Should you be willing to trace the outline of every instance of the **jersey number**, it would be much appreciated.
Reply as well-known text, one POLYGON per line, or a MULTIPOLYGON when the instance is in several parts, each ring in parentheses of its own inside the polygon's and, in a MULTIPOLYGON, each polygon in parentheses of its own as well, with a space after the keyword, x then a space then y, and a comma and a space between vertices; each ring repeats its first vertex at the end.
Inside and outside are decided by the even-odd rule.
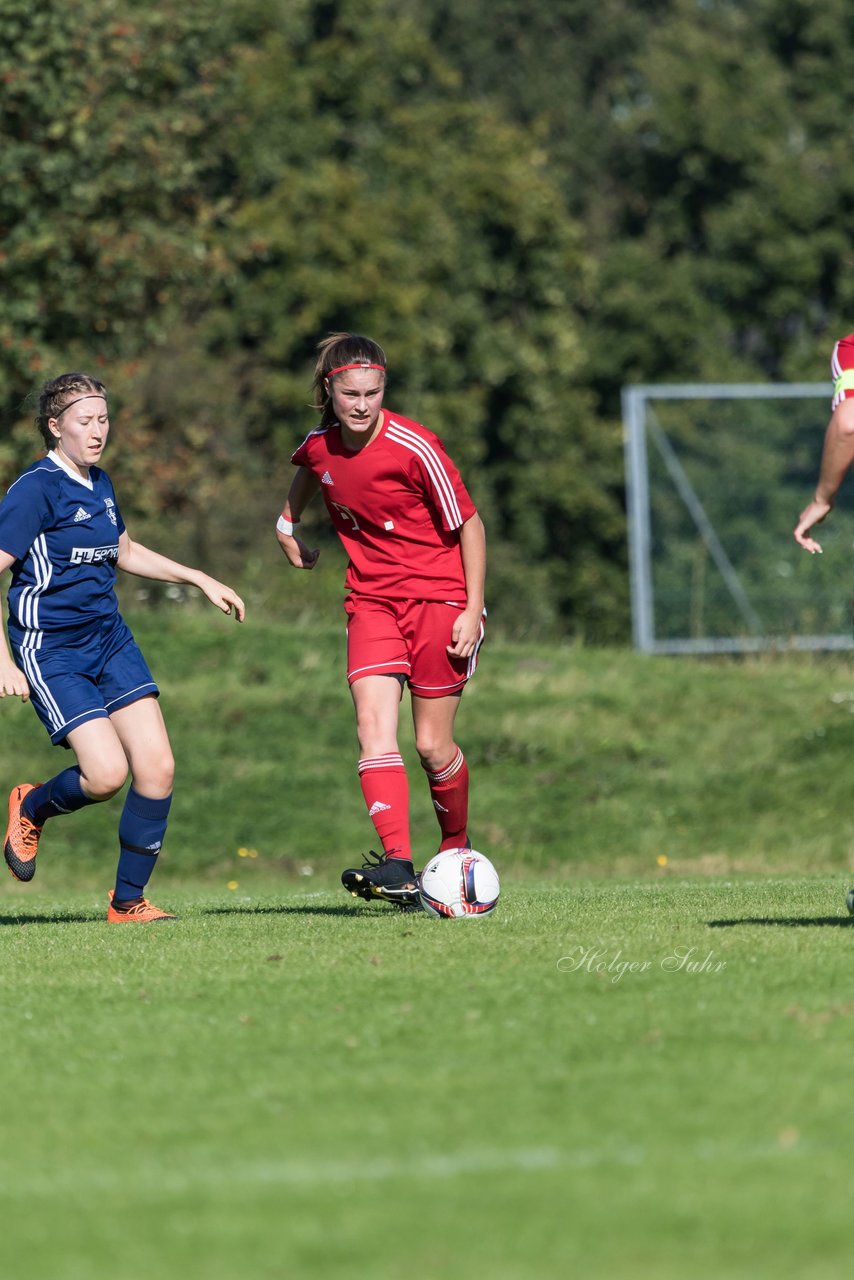
POLYGON ((331 503, 344 519, 352 522, 353 531, 358 531, 360 527, 355 515, 350 509, 343 505, 338 503, 331 503))

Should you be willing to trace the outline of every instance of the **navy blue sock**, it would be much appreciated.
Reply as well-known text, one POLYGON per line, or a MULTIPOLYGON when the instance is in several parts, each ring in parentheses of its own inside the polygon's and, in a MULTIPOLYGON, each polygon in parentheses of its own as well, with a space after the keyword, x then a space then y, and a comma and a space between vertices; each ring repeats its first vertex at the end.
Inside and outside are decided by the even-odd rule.
POLYGON ((114 896, 117 901, 132 901, 141 897, 154 869, 166 830, 168 815, 172 796, 156 799, 142 796, 131 786, 127 794, 119 825, 120 852, 114 896))
POLYGON ((83 792, 80 781, 81 772, 78 766, 72 766, 29 792, 22 803, 22 813, 40 827, 50 817, 70 813, 97 802, 83 792))

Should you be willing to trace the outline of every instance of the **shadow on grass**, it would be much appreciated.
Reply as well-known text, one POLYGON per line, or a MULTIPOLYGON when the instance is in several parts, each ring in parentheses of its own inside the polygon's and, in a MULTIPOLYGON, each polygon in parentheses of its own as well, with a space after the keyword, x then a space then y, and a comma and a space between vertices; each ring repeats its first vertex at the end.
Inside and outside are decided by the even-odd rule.
POLYGON ((707 928, 726 928, 747 925, 772 926, 793 928, 802 927, 836 927, 849 928, 854 927, 854 916, 850 917, 831 916, 833 917, 788 917, 778 918, 766 917, 717 920, 707 922, 707 928))
POLYGON ((238 914, 261 915, 299 914, 353 917, 366 914, 358 907, 321 905, 282 905, 280 906, 250 906, 216 907, 206 908, 199 914, 212 915, 225 915, 238 914))
MULTIPOLYGON (((213 907, 202 910, 199 914, 208 915, 231 915, 235 914, 258 915, 315 915, 326 916, 376 918, 376 912, 366 912, 358 907, 311 905, 281 905, 283 906, 233 907, 213 907)), ((104 913, 80 914, 32 914, 22 913, 18 915, 0 915, 0 927, 19 925, 93 923, 104 922, 104 913)), ((391 909, 384 909, 386 915, 392 915, 391 909)))
POLYGON ((104 913, 76 914, 65 913, 61 914, 42 914, 38 915, 22 913, 18 915, 0 915, 0 927, 16 925, 43 924, 86 923, 103 922, 105 918, 104 913))

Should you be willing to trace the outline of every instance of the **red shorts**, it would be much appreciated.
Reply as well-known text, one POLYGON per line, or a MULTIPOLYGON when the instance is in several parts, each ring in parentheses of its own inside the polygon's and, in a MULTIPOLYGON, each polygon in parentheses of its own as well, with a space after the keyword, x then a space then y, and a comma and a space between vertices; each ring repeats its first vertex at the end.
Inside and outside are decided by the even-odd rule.
POLYGON ((484 634, 484 623, 482 619, 476 648, 470 657, 462 659, 450 656, 445 647, 450 644, 453 623, 465 606, 457 603, 429 601, 391 600, 352 594, 343 601, 347 618, 347 676, 349 684, 368 675, 403 675, 412 692, 421 697, 441 697, 460 692, 475 671, 484 634))

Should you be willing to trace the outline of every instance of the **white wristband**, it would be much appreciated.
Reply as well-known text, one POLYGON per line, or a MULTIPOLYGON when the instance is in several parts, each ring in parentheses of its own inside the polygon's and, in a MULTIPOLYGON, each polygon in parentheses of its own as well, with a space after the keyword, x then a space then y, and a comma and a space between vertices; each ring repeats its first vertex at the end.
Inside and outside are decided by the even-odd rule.
POLYGON ((284 516, 279 516, 276 527, 277 531, 283 534, 293 536, 296 525, 301 522, 299 520, 293 521, 286 520, 284 516))

